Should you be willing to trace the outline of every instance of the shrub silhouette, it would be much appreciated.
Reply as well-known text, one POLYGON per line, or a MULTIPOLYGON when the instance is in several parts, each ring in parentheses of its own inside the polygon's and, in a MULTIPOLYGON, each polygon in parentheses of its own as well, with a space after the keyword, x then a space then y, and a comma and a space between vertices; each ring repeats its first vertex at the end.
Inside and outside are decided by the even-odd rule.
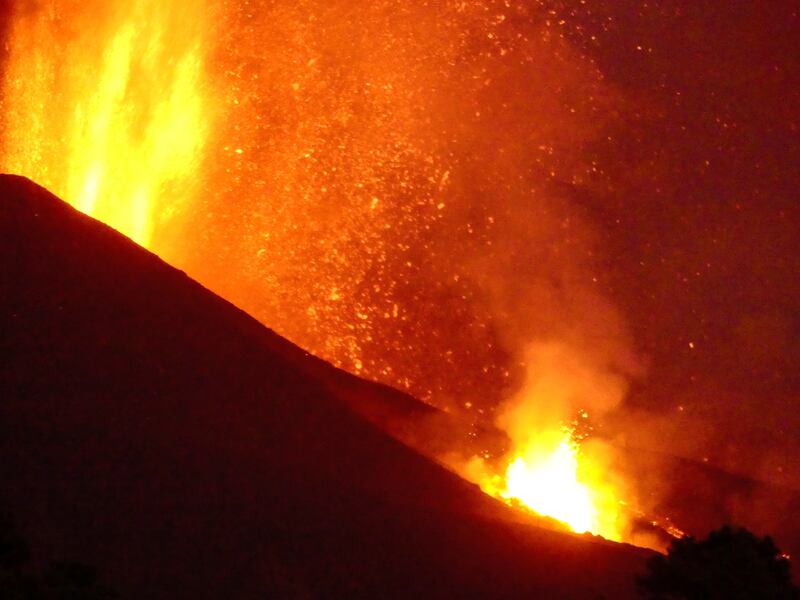
POLYGON ((791 582, 790 562, 777 548, 770 537, 759 538, 745 529, 726 526, 711 533, 707 539, 698 541, 691 537, 674 540, 666 556, 659 555, 648 561, 648 571, 644 576, 637 578, 637 584, 643 596, 652 600, 680 599, 691 600, 792 600, 800 598, 800 592, 791 582))

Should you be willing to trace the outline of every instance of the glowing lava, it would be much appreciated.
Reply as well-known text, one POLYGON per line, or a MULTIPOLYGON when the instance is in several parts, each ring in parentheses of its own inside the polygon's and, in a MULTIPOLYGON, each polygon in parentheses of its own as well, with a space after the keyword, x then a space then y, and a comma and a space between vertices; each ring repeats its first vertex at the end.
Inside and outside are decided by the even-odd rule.
POLYGON ((620 540, 619 513, 613 492, 599 477, 593 476, 589 465, 581 461, 580 447, 569 430, 537 437, 510 462, 505 473, 504 486, 499 489, 499 495, 506 500, 518 501, 540 515, 551 517, 565 524, 576 533, 591 532, 610 539, 620 540))
POLYGON ((499 461, 487 460, 488 456, 474 458, 463 468, 455 467, 467 478, 479 484, 484 491, 513 505, 522 505, 540 515, 555 519, 578 533, 589 532, 617 541, 626 540, 629 533, 630 512, 623 509, 622 498, 630 495, 623 479, 616 474, 614 449, 593 432, 588 410, 581 409, 581 403, 601 414, 619 403, 625 392, 625 382, 605 364, 599 354, 571 344, 550 341, 529 344, 526 355, 526 376, 519 390, 501 406, 495 424, 508 438, 510 446, 499 461))
POLYGON ((573 530, 578 532, 591 531, 596 520, 596 510, 593 505, 589 488, 578 480, 577 475, 578 465, 577 448, 570 438, 564 438, 553 451, 542 453, 540 448, 533 447, 523 456, 518 456, 509 466, 506 473, 506 490, 503 495, 507 498, 516 498, 539 514, 550 516, 569 525, 573 530))
POLYGON ((31 177, 83 211, 107 223, 143 245, 149 245, 155 228, 166 223, 191 197, 198 163, 209 131, 208 106, 203 94, 204 32, 207 16, 202 2, 161 2, 157 0, 132 0, 76 2, 53 0, 33 6, 17 6, 8 45, 9 55, 2 98, 5 113, 2 170, 31 177))

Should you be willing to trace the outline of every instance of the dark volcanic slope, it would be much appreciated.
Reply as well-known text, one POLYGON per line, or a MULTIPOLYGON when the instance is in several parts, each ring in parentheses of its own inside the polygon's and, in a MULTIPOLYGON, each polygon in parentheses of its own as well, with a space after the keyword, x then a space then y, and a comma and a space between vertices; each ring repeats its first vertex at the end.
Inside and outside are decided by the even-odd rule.
POLYGON ((0 510, 10 510, 39 557, 71 558, 99 566, 106 579, 131 598, 353 597, 360 596, 594 598, 623 598, 631 594, 633 573, 641 566, 643 554, 631 548, 515 523, 515 515, 471 486, 382 433, 340 401, 313 374, 325 371, 318 362, 118 233, 79 213, 24 178, 0 176, 0 457, 0 510))

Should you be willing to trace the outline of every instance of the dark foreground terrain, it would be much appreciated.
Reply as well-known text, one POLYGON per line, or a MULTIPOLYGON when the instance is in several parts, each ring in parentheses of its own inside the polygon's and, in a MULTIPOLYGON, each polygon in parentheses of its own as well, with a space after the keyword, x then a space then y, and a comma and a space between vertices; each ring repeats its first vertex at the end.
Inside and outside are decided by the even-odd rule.
POLYGON ((97 566, 103 579, 127 598, 412 597, 633 598, 635 575, 648 554, 633 547, 542 529, 375 427, 376 420, 428 410, 409 398, 342 373, 308 355, 118 233, 78 212, 28 180, 0 175, 0 510, 11 512, 38 560, 71 559, 97 566))

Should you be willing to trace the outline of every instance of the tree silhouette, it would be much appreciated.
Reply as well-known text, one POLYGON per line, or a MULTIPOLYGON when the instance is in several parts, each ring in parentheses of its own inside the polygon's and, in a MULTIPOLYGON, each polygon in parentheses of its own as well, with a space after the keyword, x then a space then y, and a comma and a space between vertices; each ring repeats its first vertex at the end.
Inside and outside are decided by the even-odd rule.
POLYGON ((648 563, 648 571, 644 576, 637 578, 637 584, 644 597, 654 600, 678 599, 693 600, 792 600, 800 598, 800 590, 792 585, 789 561, 774 544, 770 537, 761 538, 744 529, 726 526, 711 533, 706 540, 698 541, 691 537, 674 540, 666 555, 655 556, 648 563))

